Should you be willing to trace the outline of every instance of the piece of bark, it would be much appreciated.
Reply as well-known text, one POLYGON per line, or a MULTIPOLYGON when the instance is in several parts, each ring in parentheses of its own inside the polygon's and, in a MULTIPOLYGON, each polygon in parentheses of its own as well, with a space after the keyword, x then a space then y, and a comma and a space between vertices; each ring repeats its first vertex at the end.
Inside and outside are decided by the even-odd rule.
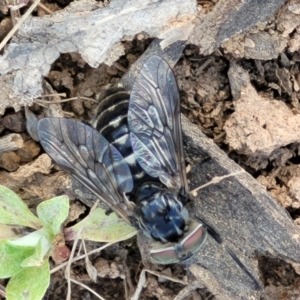
MULTIPOLYGON (((268 256, 280 258, 289 261, 300 262, 300 232, 284 209, 276 203, 259 183, 231 160, 210 140, 205 137, 193 124, 183 121, 183 129, 185 136, 187 157, 197 157, 198 163, 192 168, 189 176, 191 189, 206 183, 216 176, 225 176, 236 173, 236 175, 226 178, 215 184, 209 185, 199 191, 195 200, 195 208, 193 212, 213 228, 222 238, 224 244, 229 246, 237 255, 245 265, 250 273, 258 280, 259 275, 256 256, 268 256)), ((205 268, 200 273, 205 273, 207 268, 220 284, 208 289, 221 289, 218 294, 222 294, 223 289, 233 295, 238 299, 250 299, 249 294, 256 294, 253 281, 238 269, 232 260, 227 267, 224 253, 218 253, 222 259, 218 260, 218 254, 213 254, 213 250, 208 249, 203 253, 199 252, 196 258, 197 264, 196 268, 200 266, 205 268), (239 296, 244 294, 244 298, 239 296)), ((198 273, 193 270, 194 276, 198 273)))
POLYGON ((285 68, 277 68, 276 71, 276 76, 280 85, 286 93, 290 96, 292 95, 293 90, 292 83, 290 79, 291 76, 290 71, 289 71, 285 68))
POLYGON ((255 26, 259 22, 265 21, 274 14, 277 9, 286 1, 282 0, 267 0, 263 1, 257 0, 230 0, 232 1, 222 0, 217 3, 212 12, 211 12, 203 19, 198 21, 189 39, 189 42, 198 46, 200 54, 208 55, 215 51, 222 43, 235 34, 255 26))
POLYGON ((230 66, 230 67, 228 71, 228 77, 232 96, 235 101, 241 98, 241 92, 242 88, 245 88, 250 82, 250 78, 248 72, 247 72, 240 66, 236 63, 231 61, 230 66))
POLYGON ((271 34, 267 32, 263 31, 262 32, 258 32, 243 34, 238 35, 227 41, 222 45, 225 53, 230 53, 236 58, 243 58, 252 59, 267 60, 276 59, 281 52, 287 47, 288 38, 281 35, 277 33, 271 34))
MULTIPOLYGON (((297 28, 300 21, 300 17, 295 8, 294 0, 289 0, 280 9, 278 14, 276 16, 276 21, 271 19, 266 28, 260 24, 258 24, 257 28, 251 29, 246 32, 238 34, 226 41, 222 45, 225 53, 229 53, 236 58, 243 58, 263 60, 268 60, 277 58, 280 53, 288 46, 289 52, 297 51, 297 28), (289 40, 289 35, 294 31, 296 31, 293 37, 289 40)), ((257 15, 264 14, 265 10, 264 9, 257 15)))
POLYGON ((5 88, 0 95, 0 115, 4 112, 5 108, 11 106, 17 110, 24 104, 31 104, 33 98, 42 94, 42 77, 47 75, 53 62, 59 57, 60 53, 80 52, 84 60, 93 67, 97 67, 101 63, 111 64, 125 53, 121 41, 133 39, 136 34, 144 32, 153 37, 162 37, 165 48, 175 40, 187 40, 189 33, 193 27, 192 19, 197 15, 196 2, 193 0, 184 1, 176 0, 157 1, 143 0, 133 1, 113 0, 105 8, 101 2, 90 1, 76 1, 70 4, 67 9, 40 18, 34 17, 29 17, 18 30, 18 34, 9 45, 4 55, 0 57, 0 80, 5 88))
POLYGON ((12 133, 11 133, 0 138, 0 154, 5 152, 18 150, 18 149, 22 148, 23 144, 23 139, 21 135, 20 134, 12 133))

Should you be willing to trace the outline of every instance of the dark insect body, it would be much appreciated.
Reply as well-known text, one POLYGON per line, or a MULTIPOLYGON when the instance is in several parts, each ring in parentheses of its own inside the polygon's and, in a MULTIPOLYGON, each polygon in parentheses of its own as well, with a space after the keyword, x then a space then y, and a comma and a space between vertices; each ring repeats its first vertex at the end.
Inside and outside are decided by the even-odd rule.
POLYGON ((143 230, 146 236, 159 242, 159 247, 151 250, 150 256, 155 262, 163 264, 173 263, 189 259, 200 247, 204 243, 207 233, 206 227, 201 223, 191 220, 185 207, 188 193, 181 133, 180 108, 180 102, 178 90, 175 78, 169 66, 161 57, 152 56, 145 63, 135 81, 130 97, 122 87, 115 87, 107 92, 106 96, 101 100, 96 114, 92 122, 93 128, 79 122, 62 118, 44 118, 38 122, 37 131, 39 139, 45 150, 56 163, 84 185, 125 220, 129 221, 133 225, 143 230))

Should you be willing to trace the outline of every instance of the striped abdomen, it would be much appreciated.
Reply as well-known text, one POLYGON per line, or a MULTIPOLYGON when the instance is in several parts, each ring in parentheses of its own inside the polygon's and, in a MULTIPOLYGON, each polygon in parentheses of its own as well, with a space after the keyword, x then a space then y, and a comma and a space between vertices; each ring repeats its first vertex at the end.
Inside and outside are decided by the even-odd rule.
MULTIPOLYGON (((92 121, 92 126, 100 132, 108 141, 110 143, 116 147, 125 159, 131 170, 133 176, 135 189, 136 189, 144 182, 150 178, 142 169, 137 162, 134 155, 131 145, 129 130, 127 119, 129 100, 130 95, 125 90, 122 86, 118 85, 109 88, 105 91, 99 100, 99 102, 96 113, 92 121)), ((136 190, 132 191, 136 193, 136 190)))

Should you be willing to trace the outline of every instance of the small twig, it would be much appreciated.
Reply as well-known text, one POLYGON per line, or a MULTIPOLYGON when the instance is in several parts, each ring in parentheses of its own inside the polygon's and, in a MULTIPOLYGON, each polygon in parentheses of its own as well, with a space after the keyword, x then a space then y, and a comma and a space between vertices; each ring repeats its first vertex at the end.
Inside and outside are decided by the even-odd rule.
POLYGON ((140 295, 145 284, 146 280, 145 270, 142 270, 142 271, 140 275, 139 281, 134 295, 133 296, 132 298, 131 296, 131 300, 138 300, 140 297, 140 295))
POLYGON ((233 173, 222 176, 217 176, 213 178, 207 183, 198 187, 191 191, 190 192, 191 195, 196 196, 197 196, 197 191, 206 187, 212 184, 215 184, 226 178, 231 177, 236 175, 241 174, 245 172, 243 169, 242 171, 238 171, 233 173))
POLYGON ((11 30, 3 40, 0 44, 0 52, 6 44, 19 28, 21 25, 32 12, 36 7, 39 4, 40 0, 35 0, 34 2, 29 8, 26 12, 19 20, 17 23, 11 30))
POLYGON ((65 97, 66 97, 66 93, 55 93, 51 94, 47 94, 42 96, 38 96, 37 98, 52 97, 58 96, 65 97))
POLYGON ((143 270, 149 273, 158 277, 164 278, 170 281, 171 281, 182 284, 183 285, 188 285, 188 282, 178 279, 175 278, 164 274, 159 272, 154 271, 147 269, 145 269, 143 270))
POLYGON ((106 300, 98 294, 93 290, 86 285, 73 279, 70 279, 70 281, 85 288, 85 289, 89 291, 93 294, 98 298, 102 300, 106 300))
POLYGON ((201 62, 207 60, 207 57, 203 58, 205 57, 189 57, 188 60, 192 62, 201 62))
MULTIPOLYGON (((91 98, 84 97, 78 96, 79 97, 70 98, 61 100, 53 101, 39 100, 35 100, 35 103, 40 104, 40 103, 47 104, 56 104, 66 102, 77 100, 86 100, 96 103, 97 103, 99 102, 91 98)), ((57 93, 56 95, 58 95, 57 93)), ((49 96, 48 94, 47 96, 49 96)))
POLYGON ((133 294, 133 292, 135 289, 131 279, 131 275, 128 267, 126 263, 126 260, 123 261, 125 276, 124 281, 125 295, 125 299, 128 299, 129 297, 129 295, 133 294))
POLYGON ((208 59, 197 69, 196 74, 199 75, 201 74, 206 67, 214 61, 214 58, 210 58, 208 59))
POLYGON ((97 274, 98 274, 97 270, 92 264, 92 263, 89 258, 87 254, 87 250, 86 248, 85 241, 86 240, 82 239, 82 243, 84 250, 85 255, 86 255, 85 259, 86 269, 89 276, 96 284, 97 280, 97 274))
POLYGON ((76 257, 80 256, 80 254, 82 250, 83 246, 83 243, 82 240, 79 246, 79 249, 78 249, 76 257))
POLYGON ((128 70, 118 63, 116 62, 114 62, 113 65, 120 71, 124 73, 127 73, 128 70))
POLYGON ((215 295, 211 295, 207 296, 205 300, 210 300, 219 295, 220 294, 213 294, 215 295))
POLYGON ((98 101, 94 99, 86 97, 78 96, 79 97, 75 97, 62 100, 65 101, 81 100, 86 100, 96 103, 98 103, 98 101))
POLYGON ((125 274, 125 277, 123 281, 125 293, 125 299, 128 299, 128 291, 127 282, 126 278, 127 278, 125 274))
POLYGON ((63 111, 63 115, 66 117, 73 118, 74 117, 74 113, 72 112, 63 111))

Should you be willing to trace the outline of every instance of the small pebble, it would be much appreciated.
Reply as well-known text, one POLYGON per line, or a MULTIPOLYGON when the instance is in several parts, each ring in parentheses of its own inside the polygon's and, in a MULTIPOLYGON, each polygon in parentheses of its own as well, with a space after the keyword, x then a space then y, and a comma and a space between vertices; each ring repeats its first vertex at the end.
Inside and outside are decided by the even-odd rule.
POLYGON ((4 127, 14 132, 18 132, 18 133, 27 131, 26 130, 26 123, 25 118, 21 112, 17 112, 17 113, 6 115, 3 119, 3 123, 4 127))
POLYGON ((22 162, 30 162, 40 153, 41 149, 41 148, 37 143, 32 140, 29 140, 24 143, 22 148, 17 151, 17 154, 22 162))
POLYGON ((17 170, 19 166, 20 162, 20 158, 19 157, 16 153, 12 152, 5 152, 0 155, 0 168, 2 168, 6 170, 7 171, 12 172, 17 170))

